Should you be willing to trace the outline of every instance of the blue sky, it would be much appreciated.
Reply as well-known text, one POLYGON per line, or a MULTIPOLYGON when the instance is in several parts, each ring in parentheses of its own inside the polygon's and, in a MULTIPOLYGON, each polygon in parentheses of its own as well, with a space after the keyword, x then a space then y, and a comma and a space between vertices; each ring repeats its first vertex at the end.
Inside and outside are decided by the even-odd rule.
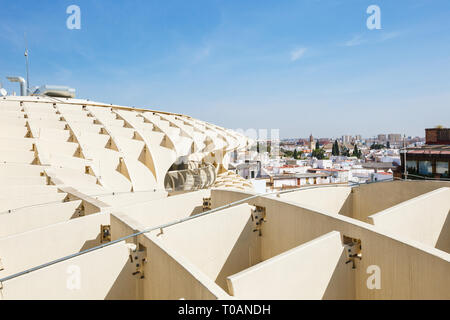
POLYGON ((6 89, 18 91, 17 86, 6 82, 6 75, 25 75, 23 32, 27 34, 30 56, 30 85, 53 84, 67 85, 77 88, 77 97, 106 102, 183 113, 230 128, 280 129, 280 137, 305 137, 312 133, 317 137, 333 137, 345 134, 361 134, 367 138, 380 133, 401 133, 424 136, 424 127, 432 127, 438 124, 449 126, 450 114, 450 0, 373 0, 233 1, 204 0, 178 1, 118 0, 86 1, 10 1, 0 0, 0 80, 6 89), (81 30, 66 29, 66 8, 73 3, 81 8, 81 30), (381 10, 381 30, 369 30, 366 25, 368 5, 377 4, 381 10))

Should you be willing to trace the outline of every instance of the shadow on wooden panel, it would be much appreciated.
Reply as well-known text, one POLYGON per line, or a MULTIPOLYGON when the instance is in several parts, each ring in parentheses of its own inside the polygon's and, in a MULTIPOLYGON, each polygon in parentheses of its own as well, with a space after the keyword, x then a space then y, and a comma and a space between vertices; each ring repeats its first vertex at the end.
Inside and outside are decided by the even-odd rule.
POLYGON ((191 216, 198 214, 203 212, 203 205, 199 205, 201 206, 196 206, 192 211, 190 215, 191 216))
POLYGON ((435 247, 440 250, 450 253, 450 210, 447 215, 446 219, 441 230, 440 234, 435 247))
POLYGON ((261 262, 261 257, 260 244, 258 232, 253 232, 254 227, 254 223, 250 217, 234 245, 228 257, 215 280, 215 283, 229 294, 229 290, 227 282, 227 277, 237 273, 254 265, 261 262))
MULTIPOLYGON (((132 273, 136 271, 135 264, 127 260, 124 265, 121 271, 117 277, 109 291, 105 296, 105 300, 135 300, 141 297, 137 297, 137 289, 138 281, 144 281, 138 278, 141 276, 139 274, 134 276, 132 273)), ((105 272, 108 273, 107 266, 107 262, 105 262, 105 272)))
POLYGON ((338 213, 338 214, 353 218, 353 194, 351 191, 350 193, 341 207, 338 213))
POLYGON ((346 264, 347 259, 347 255, 344 249, 337 263, 331 278, 325 291, 323 295, 322 299, 327 300, 340 300, 355 299, 355 274, 356 270, 352 268, 352 264, 346 264))
POLYGON ((100 245, 101 243, 100 241, 101 237, 100 232, 95 239, 87 240, 79 250, 80 252, 94 247, 100 245))

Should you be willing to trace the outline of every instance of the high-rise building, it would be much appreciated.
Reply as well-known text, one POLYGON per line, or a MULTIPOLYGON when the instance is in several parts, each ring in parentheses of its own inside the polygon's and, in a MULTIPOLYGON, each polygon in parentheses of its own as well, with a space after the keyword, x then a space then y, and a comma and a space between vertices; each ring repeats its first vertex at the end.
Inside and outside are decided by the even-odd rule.
POLYGON ((400 141, 402 141, 402 135, 400 134, 388 134, 388 141, 392 143, 402 142, 400 141))
POLYGON ((379 142, 381 143, 386 141, 386 135, 384 134, 378 134, 378 138, 377 136, 378 142, 379 142))
POLYGON ((342 138, 342 142, 345 143, 350 143, 352 140, 352 136, 350 135, 343 135, 342 138))

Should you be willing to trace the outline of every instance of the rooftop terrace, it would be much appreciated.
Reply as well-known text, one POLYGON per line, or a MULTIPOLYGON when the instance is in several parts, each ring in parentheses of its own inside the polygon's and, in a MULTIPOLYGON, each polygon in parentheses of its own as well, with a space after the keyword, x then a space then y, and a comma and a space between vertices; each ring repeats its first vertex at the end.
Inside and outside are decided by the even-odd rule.
POLYGON ((107 106, 94 106, 85 101, 79 105, 58 101, 17 101, 0 101, 0 226, 0 299, 418 299, 450 299, 450 181, 398 181, 356 185, 317 186, 265 195, 252 194, 246 182, 227 171, 226 151, 245 146, 247 142, 231 131, 180 115, 156 114, 107 106), (187 153, 184 144, 194 148, 193 156, 212 164, 219 181, 212 187, 171 195, 165 188, 164 179, 174 160, 187 153), (380 288, 373 288, 367 285, 374 266, 380 269, 380 288))

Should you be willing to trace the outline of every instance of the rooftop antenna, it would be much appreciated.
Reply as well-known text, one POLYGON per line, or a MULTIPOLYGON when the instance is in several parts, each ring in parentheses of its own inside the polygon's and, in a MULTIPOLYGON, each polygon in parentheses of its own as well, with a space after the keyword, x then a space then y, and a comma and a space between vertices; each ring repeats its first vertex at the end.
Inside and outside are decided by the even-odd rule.
POLYGON ((28 51, 26 36, 26 33, 24 32, 25 47, 25 51, 24 55, 26 60, 26 79, 27 77, 26 83, 27 87, 26 91, 26 95, 29 95, 30 91, 29 86, 29 68, 28 51))
POLYGON ((407 154, 406 137, 405 133, 403 136, 404 152, 404 180, 407 180, 408 173, 406 164, 407 154))

